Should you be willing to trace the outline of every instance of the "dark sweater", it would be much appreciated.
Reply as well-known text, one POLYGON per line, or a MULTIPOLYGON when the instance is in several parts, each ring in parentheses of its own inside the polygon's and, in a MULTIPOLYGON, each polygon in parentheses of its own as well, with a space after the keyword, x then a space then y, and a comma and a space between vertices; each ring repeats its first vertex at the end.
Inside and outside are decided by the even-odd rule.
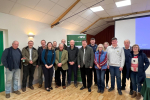
POLYGON ((90 43, 89 46, 93 49, 94 55, 95 53, 97 48, 97 44, 96 43, 93 47, 90 43))
POLYGON ((54 54, 54 58, 52 59, 52 54, 53 56, 52 51, 53 50, 48 50, 48 51, 47 55, 45 55, 46 51, 45 48, 42 53, 42 61, 45 66, 45 64, 49 65, 54 64, 55 60, 55 51, 54 54), (45 57, 46 56, 47 56, 47 60, 46 62, 45 57), (52 64, 51 61, 51 59, 52 60, 52 64))
POLYGON ((77 64, 77 60, 78 52, 78 48, 74 46, 74 48, 72 50, 71 47, 69 47, 67 48, 68 54, 68 62, 72 62, 72 61, 76 64, 77 64))
POLYGON ((42 51, 43 51, 43 47, 42 46, 38 48, 38 54, 37 65, 40 65, 38 66, 43 65, 43 63, 41 59, 42 51))
POLYGON ((123 47, 125 55, 125 65, 127 61, 128 61, 131 50, 131 46, 130 49, 125 49, 125 47, 123 47))
MULTIPOLYGON (((11 47, 6 49, 5 49, 2 55, 1 60, 3 65, 11 71, 13 71, 11 70, 15 68, 14 59, 12 52, 13 48, 11 47)), ((17 48, 17 50, 20 54, 21 55, 20 58, 20 63, 17 63, 20 65, 18 65, 21 70, 21 60, 22 56, 21 52, 19 48, 17 48)), ((18 57, 18 59, 19 59, 19 58, 18 57)))
POLYGON ((19 69, 20 64, 21 60, 20 61, 21 55, 21 53, 17 50, 19 49, 12 49, 12 55, 14 64, 13 69, 19 69))

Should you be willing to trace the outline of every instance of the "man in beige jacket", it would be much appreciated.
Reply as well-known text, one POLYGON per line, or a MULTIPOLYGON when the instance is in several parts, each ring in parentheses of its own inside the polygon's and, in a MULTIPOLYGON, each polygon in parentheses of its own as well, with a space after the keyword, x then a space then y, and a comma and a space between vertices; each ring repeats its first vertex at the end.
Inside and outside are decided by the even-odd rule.
POLYGON ((32 81, 33 82, 34 77, 34 73, 36 66, 36 61, 38 58, 38 54, 37 50, 33 47, 33 43, 34 45, 33 41, 29 41, 28 44, 28 46, 23 48, 22 53, 22 55, 25 60, 24 62, 23 60, 23 74, 22 87, 22 91, 25 92, 26 90, 26 88, 27 78, 29 74, 29 88, 33 90, 34 89, 33 85, 32 81))

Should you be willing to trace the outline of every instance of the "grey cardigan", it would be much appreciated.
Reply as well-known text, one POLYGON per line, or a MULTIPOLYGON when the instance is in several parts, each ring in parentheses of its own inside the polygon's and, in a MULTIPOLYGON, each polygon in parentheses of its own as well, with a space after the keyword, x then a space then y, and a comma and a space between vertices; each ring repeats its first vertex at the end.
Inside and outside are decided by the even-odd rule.
MULTIPOLYGON (((87 45, 85 48, 85 68, 93 67, 94 60, 94 56, 93 49, 87 45)), ((84 49, 82 46, 79 50, 78 55, 78 66, 79 64, 82 69, 83 66, 83 59, 84 49)))

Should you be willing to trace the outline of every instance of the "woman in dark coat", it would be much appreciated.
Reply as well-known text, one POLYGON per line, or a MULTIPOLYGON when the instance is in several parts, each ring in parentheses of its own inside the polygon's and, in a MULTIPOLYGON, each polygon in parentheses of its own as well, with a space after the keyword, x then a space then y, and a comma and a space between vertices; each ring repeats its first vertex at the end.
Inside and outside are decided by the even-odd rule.
POLYGON ((141 98, 141 94, 140 93, 142 85, 145 80, 146 77, 145 72, 146 70, 149 66, 149 61, 146 55, 146 54, 141 51, 140 50, 139 46, 136 44, 132 46, 132 50, 129 56, 129 60, 128 63, 127 63, 129 67, 127 69, 127 76, 128 80, 130 75, 131 75, 132 84, 133 88, 133 95, 131 96, 132 98, 136 97, 136 99, 140 99, 141 98), (129 74, 131 70, 131 74, 129 75, 129 74), (138 88, 138 92, 137 90, 138 88))

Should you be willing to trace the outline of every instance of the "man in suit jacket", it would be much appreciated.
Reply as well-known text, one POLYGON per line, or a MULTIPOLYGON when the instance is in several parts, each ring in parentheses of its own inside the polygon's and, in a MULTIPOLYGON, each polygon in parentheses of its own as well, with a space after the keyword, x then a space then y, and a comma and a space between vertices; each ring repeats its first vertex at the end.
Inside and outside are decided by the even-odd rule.
POLYGON ((85 76, 87 75, 88 88, 88 92, 91 92, 92 78, 92 69, 94 60, 94 56, 93 49, 87 45, 87 41, 86 40, 82 40, 82 46, 79 50, 78 57, 78 67, 80 68, 82 80, 83 86, 79 89, 82 90, 86 88, 86 77, 85 76))
POLYGON ((66 70, 68 70, 68 63, 67 65, 68 58, 68 54, 67 50, 63 49, 64 48, 64 44, 62 43, 60 43, 59 46, 59 50, 56 50, 56 54, 55 65, 56 77, 57 81, 56 84, 56 88, 60 87, 62 84, 63 89, 66 89, 65 81, 66 75, 66 70), (60 71, 62 74, 62 82, 61 84, 60 75, 60 71))

